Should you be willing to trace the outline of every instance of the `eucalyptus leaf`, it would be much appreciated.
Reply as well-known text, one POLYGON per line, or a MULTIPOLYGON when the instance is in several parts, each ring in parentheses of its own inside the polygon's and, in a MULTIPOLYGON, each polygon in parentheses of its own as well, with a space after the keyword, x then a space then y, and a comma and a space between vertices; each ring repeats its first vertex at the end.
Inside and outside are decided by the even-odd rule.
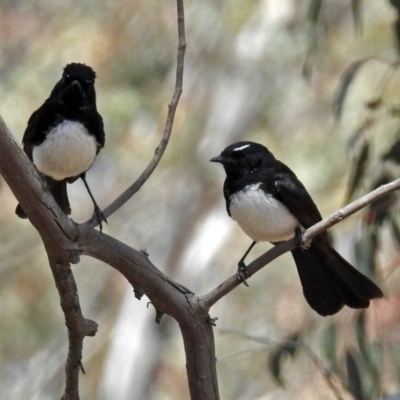
POLYGON ((354 396, 355 400, 367 400, 363 393, 362 381, 361 376, 361 372, 359 368, 357 363, 356 358, 351 351, 346 351, 346 360, 347 382, 347 387, 350 393, 354 396))
POLYGON ((293 358, 295 355, 298 348, 299 347, 297 343, 299 339, 297 335, 294 335, 286 341, 282 342, 275 347, 271 352, 269 356, 269 361, 268 363, 271 374, 276 383, 280 386, 284 386, 285 384, 282 374, 282 367, 284 363, 288 357, 293 358))

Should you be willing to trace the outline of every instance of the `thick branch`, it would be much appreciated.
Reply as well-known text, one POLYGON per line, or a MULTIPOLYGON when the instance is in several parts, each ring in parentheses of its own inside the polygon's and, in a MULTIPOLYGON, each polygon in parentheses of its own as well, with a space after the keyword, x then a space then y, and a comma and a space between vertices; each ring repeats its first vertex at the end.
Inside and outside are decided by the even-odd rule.
POLYGON ((215 346, 214 341, 213 327, 211 323, 203 321, 197 319, 197 323, 184 324, 180 323, 180 327, 182 334, 185 348, 186 360, 186 369, 188 378, 191 400, 219 400, 219 393, 216 366, 215 346))
MULTIPOLYGON (((340 209, 311 227, 304 232, 303 236, 303 240, 306 245, 309 242, 316 236, 320 234, 344 219, 372 203, 392 192, 400 189, 400 178, 387 184, 383 185, 357 200, 340 209)), ((249 276, 251 276, 281 255, 292 250, 298 246, 294 238, 281 243, 275 246, 248 265, 248 270, 249 276)), ((240 284, 235 274, 209 293, 203 296, 199 297, 199 301, 202 302, 205 309, 209 310, 210 307, 240 284)))
POLYGON ((41 236, 47 252, 51 269, 60 298, 61 306, 65 316, 66 324, 68 328, 69 344, 68 358, 66 364, 66 387, 63 399, 74 400, 79 400, 78 378, 81 367, 82 349, 84 336, 93 336, 97 329, 97 324, 84 318, 80 307, 76 284, 69 264, 79 262, 80 251, 75 241, 78 235, 75 223, 62 213, 52 196, 45 190, 41 177, 31 162, 26 156, 9 131, 0 116, 0 172, 3 176, 15 195, 22 205, 30 220, 41 236))
POLYGON ((115 239, 105 234, 101 234, 93 229, 82 245, 85 254, 98 259, 117 269, 131 283, 135 290, 145 294, 150 299, 153 306, 164 314, 171 315, 179 324, 183 337, 185 348, 188 380, 192 400, 218 400, 219 398, 216 368, 216 362, 213 332, 208 312, 199 302, 192 292, 167 277, 153 265, 147 256, 140 252, 135 250, 115 239))
POLYGON ((65 392, 62 400, 79 400, 79 373, 83 370, 82 361, 82 357, 83 341, 86 336, 93 336, 96 334, 98 325, 93 321, 84 318, 81 309, 75 280, 70 267, 69 263, 61 263, 50 258, 49 262, 60 297, 61 307, 65 315, 66 325, 68 329, 68 337, 69 343, 67 360, 65 366, 66 379, 65 392))

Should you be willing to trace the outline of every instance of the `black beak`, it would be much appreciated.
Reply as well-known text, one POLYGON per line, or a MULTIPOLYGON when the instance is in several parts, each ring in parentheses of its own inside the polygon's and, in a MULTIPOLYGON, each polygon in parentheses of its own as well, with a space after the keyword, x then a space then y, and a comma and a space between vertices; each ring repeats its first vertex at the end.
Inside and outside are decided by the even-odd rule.
POLYGON ((76 89, 77 89, 81 92, 83 93, 84 92, 81 84, 78 80, 74 80, 70 85, 69 87, 76 89))
POLYGON ((217 156, 210 159, 211 162, 217 162, 222 163, 222 159, 223 160, 221 156, 217 156))
POLYGON ((217 156, 210 159, 211 162, 217 162, 223 164, 227 163, 228 161, 227 159, 220 155, 221 156, 217 156))
POLYGON ((225 166, 226 165, 234 165, 234 163, 232 159, 225 157, 221 155, 214 157, 209 160, 212 162, 216 162, 220 163, 225 166))
POLYGON ((60 97, 66 99, 66 98, 75 99, 74 101, 77 101, 77 99, 85 100, 86 98, 86 94, 82 85, 78 80, 74 80, 68 84, 63 90, 60 94, 60 97))

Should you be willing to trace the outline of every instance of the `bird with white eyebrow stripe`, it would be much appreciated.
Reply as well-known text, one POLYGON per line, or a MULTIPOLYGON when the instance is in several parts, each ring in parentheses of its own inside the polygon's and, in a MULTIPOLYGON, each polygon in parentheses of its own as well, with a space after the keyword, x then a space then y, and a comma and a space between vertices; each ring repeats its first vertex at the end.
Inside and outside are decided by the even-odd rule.
MULTIPOLYGON (((244 260, 257 241, 267 241, 275 244, 296 237, 301 239, 301 232, 318 222, 322 219, 317 207, 303 185, 286 165, 276 159, 268 149, 261 144, 246 141, 232 144, 225 149, 220 156, 214 157, 211 161, 221 163, 227 175, 224 185, 224 194, 228 214, 234 219, 253 242, 238 264, 238 278, 245 283, 246 268, 244 260)), ((304 296, 311 307, 319 314, 324 316, 335 314, 345 305, 354 308, 365 308, 369 306, 370 300, 382 297, 383 293, 377 285, 358 271, 336 252, 330 244, 326 231, 313 239, 309 248, 299 247, 292 251, 303 288, 304 296)))

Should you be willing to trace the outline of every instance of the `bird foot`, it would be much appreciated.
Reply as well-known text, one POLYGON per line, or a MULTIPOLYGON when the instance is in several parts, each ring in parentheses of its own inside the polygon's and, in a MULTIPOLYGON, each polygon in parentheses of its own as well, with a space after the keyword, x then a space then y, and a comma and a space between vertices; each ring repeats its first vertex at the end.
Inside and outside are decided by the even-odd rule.
POLYGON ((295 238, 297 246, 299 246, 301 249, 306 250, 310 247, 311 243, 311 240, 304 241, 303 238, 303 232, 298 226, 295 231, 295 238))
POLYGON ((249 273, 247 267, 242 260, 238 264, 237 279, 241 282, 248 287, 250 287, 249 286, 246 280, 246 277, 249 277, 249 273))
POLYGON ((94 214, 96 217, 98 224, 100 232, 101 234, 102 232, 102 222, 104 222, 108 225, 106 218, 98 206, 96 205, 94 209, 94 214))

